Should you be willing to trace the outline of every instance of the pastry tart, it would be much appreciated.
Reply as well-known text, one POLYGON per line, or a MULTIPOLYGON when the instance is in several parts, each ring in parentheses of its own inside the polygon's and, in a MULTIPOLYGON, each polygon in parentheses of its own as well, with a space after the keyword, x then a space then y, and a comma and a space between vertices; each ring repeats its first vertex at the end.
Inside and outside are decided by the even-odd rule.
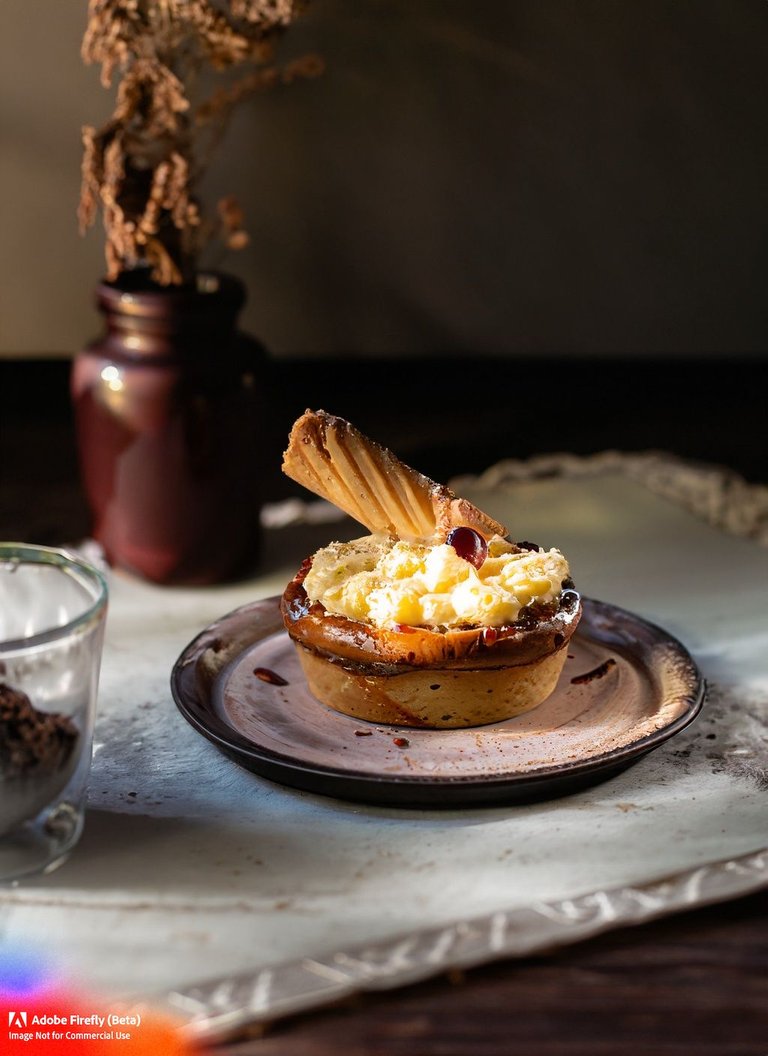
POLYGON ((470 503, 401 462, 392 452, 370 440, 345 420, 320 411, 308 411, 294 424, 283 462, 284 473, 364 524, 370 534, 348 543, 332 543, 307 559, 282 595, 282 614, 312 694, 325 705, 361 720, 405 726, 438 728, 475 726, 500 721, 536 707, 553 692, 566 658, 568 642, 581 617, 581 600, 572 583, 566 559, 557 551, 509 541, 505 527, 470 503))

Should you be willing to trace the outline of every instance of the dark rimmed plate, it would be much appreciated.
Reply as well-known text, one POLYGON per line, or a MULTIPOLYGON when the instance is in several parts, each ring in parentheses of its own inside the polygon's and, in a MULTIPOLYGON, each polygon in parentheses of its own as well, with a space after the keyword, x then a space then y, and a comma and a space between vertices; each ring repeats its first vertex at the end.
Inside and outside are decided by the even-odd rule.
POLYGON ((319 703, 308 691, 290 640, 282 627, 278 597, 254 602, 221 618, 193 640, 173 667, 171 686, 179 710, 196 729, 247 769, 285 785, 339 798, 412 807, 463 806, 550 798, 579 790, 613 776, 687 726, 701 710, 705 683, 684 646, 663 630, 618 607, 584 598, 584 615, 571 643, 563 674, 553 695, 534 711, 501 723, 462 730, 421 730, 369 724, 338 713, 319 703))

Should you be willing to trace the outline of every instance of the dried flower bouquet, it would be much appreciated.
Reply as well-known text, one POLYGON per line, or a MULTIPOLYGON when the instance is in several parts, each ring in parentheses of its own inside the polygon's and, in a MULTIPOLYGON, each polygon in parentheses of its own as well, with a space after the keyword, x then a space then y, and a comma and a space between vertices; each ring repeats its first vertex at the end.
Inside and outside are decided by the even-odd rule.
POLYGON ((105 226, 107 279, 115 280, 125 272, 140 269, 159 285, 181 284, 194 278, 203 245, 218 234, 229 248, 238 249, 248 242, 241 208, 231 195, 218 202, 215 219, 204 217, 196 192, 199 182, 237 104, 251 93, 320 73, 322 63, 312 54, 280 66, 273 61, 276 42, 305 6, 303 0, 233 0, 217 3, 206 0, 90 0, 87 27, 82 46, 83 61, 101 64, 101 83, 109 88, 117 71, 121 77, 111 118, 100 128, 85 126, 79 221, 83 231, 93 224, 100 208, 105 226), (242 75, 204 93, 207 72, 222 76, 236 67, 247 68, 242 75))

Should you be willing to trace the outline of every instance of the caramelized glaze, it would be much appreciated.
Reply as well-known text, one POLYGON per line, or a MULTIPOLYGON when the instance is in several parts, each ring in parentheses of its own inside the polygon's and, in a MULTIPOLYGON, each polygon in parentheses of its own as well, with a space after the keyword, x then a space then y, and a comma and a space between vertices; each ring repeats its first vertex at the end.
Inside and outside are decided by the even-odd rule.
POLYGON ((341 663, 346 667, 366 667, 380 674, 400 672, 408 668, 418 669, 443 666, 447 661, 457 668, 500 667, 528 664, 562 648, 574 632, 582 612, 580 596, 569 580, 556 604, 528 607, 523 617, 514 624, 497 628, 475 627, 440 630, 407 626, 385 629, 326 612, 321 603, 311 603, 302 584, 312 564, 307 558, 284 592, 281 603, 284 624, 292 639, 331 661, 341 663))

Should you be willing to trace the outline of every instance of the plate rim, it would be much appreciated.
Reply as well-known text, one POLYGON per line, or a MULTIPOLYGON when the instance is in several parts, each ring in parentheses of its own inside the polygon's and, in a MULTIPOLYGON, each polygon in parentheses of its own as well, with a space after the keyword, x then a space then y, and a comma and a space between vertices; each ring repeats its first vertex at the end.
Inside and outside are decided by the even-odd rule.
MULTIPOLYGON (((182 674, 200 653, 203 640, 225 628, 229 621, 245 617, 250 610, 274 605, 276 617, 275 628, 257 634, 226 662, 215 676, 217 680, 225 678, 227 670, 237 665, 244 652, 260 641, 281 632, 278 607, 279 595, 254 600, 227 613, 199 632, 180 653, 171 671, 171 691, 177 707, 187 722, 220 750, 248 769, 274 780, 281 780, 247 765, 242 758, 303 778, 327 780, 373 792, 383 788, 400 791, 487 791, 533 789, 604 774, 606 779, 619 769, 624 769, 686 728, 700 713, 706 694, 707 684, 692 656, 682 642, 660 626, 622 607, 596 599, 584 597, 585 613, 614 613, 642 627, 673 649, 676 657, 685 662, 692 684, 685 709, 667 724, 637 740, 590 758, 540 767, 530 771, 513 770, 486 776, 474 774, 452 775, 376 774, 349 767, 339 767, 301 761, 252 742, 210 708, 210 699, 206 700, 208 712, 216 721, 213 725, 202 721, 186 700, 186 691, 181 684, 182 674)), ((327 795, 340 794, 309 787, 304 780, 300 787, 327 795)), ((466 729, 456 729, 456 735, 466 734, 466 729)), ((406 728, 392 725, 393 731, 406 728)), ((199 710, 206 712, 198 699, 199 710)))

